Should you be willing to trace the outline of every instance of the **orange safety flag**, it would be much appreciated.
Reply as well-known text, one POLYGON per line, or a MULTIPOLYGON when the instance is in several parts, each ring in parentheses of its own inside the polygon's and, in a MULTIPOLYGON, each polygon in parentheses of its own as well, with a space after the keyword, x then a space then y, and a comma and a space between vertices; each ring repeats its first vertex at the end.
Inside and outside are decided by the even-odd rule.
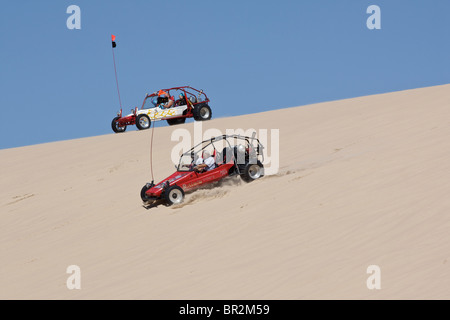
POLYGON ((116 46, 116 41, 115 43, 116 36, 115 35, 111 35, 112 43, 112 47, 115 48, 116 46))

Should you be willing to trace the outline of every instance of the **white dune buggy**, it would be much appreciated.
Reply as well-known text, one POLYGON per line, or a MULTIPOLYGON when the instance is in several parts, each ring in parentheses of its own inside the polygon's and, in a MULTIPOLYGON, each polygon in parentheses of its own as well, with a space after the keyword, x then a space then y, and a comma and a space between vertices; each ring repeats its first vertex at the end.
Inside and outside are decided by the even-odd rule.
POLYGON ((122 117, 122 109, 112 121, 111 125, 113 131, 117 133, 124 132, 128 125, 135 125, 140 130, 150 129, 151 121, 167 120, 169 125, 183 124, 187 118, 193 118, 197 121, 203 121, 211 119, 212 113, 211 109, 208 104, 210 100, 202 90, 198 90, 188 86, 177 87, 161 90, 168 96, 159 96, 158 93, 147 94, 142 105, 141 109, 136 108, 132 109, 132 113, 126 116, 122 117), (166 107, 172 94, 178 98, 177 100, 173 99, 170 107, 166 107))

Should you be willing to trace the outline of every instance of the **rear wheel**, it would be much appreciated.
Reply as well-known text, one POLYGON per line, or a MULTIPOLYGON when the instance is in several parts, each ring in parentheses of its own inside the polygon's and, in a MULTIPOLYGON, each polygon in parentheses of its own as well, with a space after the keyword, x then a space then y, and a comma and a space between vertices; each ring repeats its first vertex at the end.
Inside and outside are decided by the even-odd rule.
POLYGON ((257 163, 248 163, 244 166, 242 171, 240 172, 242 180, 243 180, 247 182, 251 182, 260 178, 263 177, 264 173, 264 169, 262 163, 258 160, 257 163))
POLYGON ((167 122, 169 125, 173 125, 184 124, 186 120, 186 118, 176 118, 172 119, 168 119, 167 122))
POLYGON ((125 131, 126 129, 126 125, 124 126, 119 127, 118 124, 118 120, 121 118, 119 117, 115 117, 112 121, 111 125, 112 129, 115 133, 120 133, 125 131))
POLYGON ((210 120, 212 115, 212 112, 210 107, 205 103, 201 103, 194 106, 193 115, 195 120, 198 121, 203 121, 210 120))
POLYGON ((136 126, 139 130, 143 130, 151 128, 150 127, 151 121, 149 117, 148 116, 144 114, 141 114, 137 116, 136 121, 136 126))
POLYGON ((166 189, 164 193, 164 198, 169 205, 177 204, 181 203, 184 199, 184 191, 179 186, 175 185, 166 189))

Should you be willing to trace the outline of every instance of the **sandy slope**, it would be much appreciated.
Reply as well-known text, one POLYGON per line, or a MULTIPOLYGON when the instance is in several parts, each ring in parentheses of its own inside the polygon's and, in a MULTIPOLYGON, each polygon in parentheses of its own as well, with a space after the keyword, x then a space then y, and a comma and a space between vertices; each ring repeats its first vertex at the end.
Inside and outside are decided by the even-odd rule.
MULTIPOLYGON (((108 135, 0 151, 0 257, 0 298, 122 298, 207 299, 398 298, 450 298, 450 85, 440 86, 358 98, 230 118, 215 119, 204 124, 204 129, 213 128, 280 128, 280 172, 250 184, 226 185, 213 190, 203 190, 189 196, 185 204, 177 208, 158 207, 148 210, 142 207, 139 195, 140 187, 149 180, 149 149, 150 131, 108 135), (69 291, 66 287, 66 266, 78 264, 82 271, 82 289, 69 291), (368 290, 366 268, 373 263, 381 267, 381 290, 368 290)), ((172 127, 155 129, 154 162, 156 179, 162 179, 174 170, 169 155, 176 142, 170 141, 172 127)), ((193 130, 193 124, 176 127, 193 130)))

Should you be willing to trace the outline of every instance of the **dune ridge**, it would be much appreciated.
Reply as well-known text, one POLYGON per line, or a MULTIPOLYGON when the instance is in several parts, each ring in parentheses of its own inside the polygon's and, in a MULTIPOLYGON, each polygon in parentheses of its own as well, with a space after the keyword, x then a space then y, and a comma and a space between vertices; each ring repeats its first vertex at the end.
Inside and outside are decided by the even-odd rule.
MULTIPOLYGON (((437 86, 329 102, 235 117, 214 119, 203 124, 203 129, 217 128, 223 132, 229 128, 280 129, 280 168, 278 173, 249 184, 230 181, 213 189, 200 190, 187 196, 185 203, 174 207, 157 206, 148 210, 143 207, 139 195, 140 188, 150 180, 149 152, 150 131, 135 131, 10 149, 0 150, 0 248, 1 258, 0 299, 422 299, 450 299, 450 139, 450 85, 437 86), (381 269, 381 290, 369 290, 366 286, 368 265, 378 265, 381 269), (66 268, 75 264, 81 267, 81 290, 68 290, 66 268)), ((181 126, 155 128, 154 155, 155 180, 161 180, 174 171, 169 155, 176 142, 169 139, 176 128, 195 129, 191 123, 181 126)))

